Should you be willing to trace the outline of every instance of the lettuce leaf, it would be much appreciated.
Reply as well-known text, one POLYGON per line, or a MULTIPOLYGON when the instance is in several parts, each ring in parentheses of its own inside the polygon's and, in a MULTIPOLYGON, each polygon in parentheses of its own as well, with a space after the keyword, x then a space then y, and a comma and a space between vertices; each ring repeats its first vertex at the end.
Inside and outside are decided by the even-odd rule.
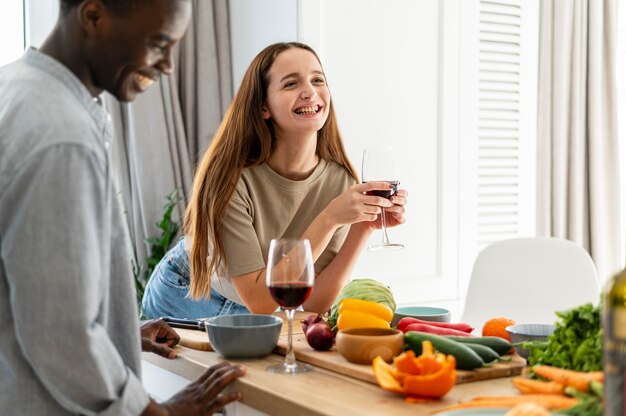
POLYGON ((600 307, 588 303, 567 311, 556 312, 558 319, 554 333, 549 336, 547 342, 525 342, 523 347, 531 351, 528 360, 528 365, 549 365, 577 371, 600 371, 602 367, 602 331, 600 323, 600 307))

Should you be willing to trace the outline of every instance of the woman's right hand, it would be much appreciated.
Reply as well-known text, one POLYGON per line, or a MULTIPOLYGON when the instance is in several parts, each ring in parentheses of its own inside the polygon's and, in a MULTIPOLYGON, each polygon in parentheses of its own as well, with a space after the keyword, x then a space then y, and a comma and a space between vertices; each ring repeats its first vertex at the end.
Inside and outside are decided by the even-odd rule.
POLYGON ((362 222, 375 222, 381 212, 381 207, 388 208, 394 205, 387 199, 379 196, 367 195, 366 192, 377 190, 387 190, 391 189, 391 185, 387 182, 369 182, 353 185, 329 203, 325 210, 330 220, 336 226, 351 224, 362 222))

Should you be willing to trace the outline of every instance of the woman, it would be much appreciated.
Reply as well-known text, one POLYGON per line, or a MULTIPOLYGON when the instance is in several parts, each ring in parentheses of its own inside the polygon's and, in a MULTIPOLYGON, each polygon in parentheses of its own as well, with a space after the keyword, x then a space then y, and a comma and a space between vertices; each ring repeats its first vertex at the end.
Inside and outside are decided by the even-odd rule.
POLYGON ((387 214, 387 225, 393 226, 404 222, 405 190, 399 190, 391 200, 364 194, 369 191, 390 189, 389 184, 382 182, 359 184, 357 176, 345 153, 331 102, 331 97, 319 59, 311 48, 301 43, 292 42, 270 45, 257 55, 246 72, 241 85, 195 175, 191 199, 185 215, 184 230, 187 237, 170 250, 156 268, 147 286, 143 300, 144 313, 149 317, 172 316, 183 318, 196 318, 235 313, 273 313, 278 306, 271 297, 265 283, 265 262, 270 239, 281 237, 299 237, 310 239, 315 263, 316 281, 311 294, 303 306, 305 310, 319 312, 327 311, 347 281, 359 254, 373 230, 379 226, 378 216, 383 206, 387 214))

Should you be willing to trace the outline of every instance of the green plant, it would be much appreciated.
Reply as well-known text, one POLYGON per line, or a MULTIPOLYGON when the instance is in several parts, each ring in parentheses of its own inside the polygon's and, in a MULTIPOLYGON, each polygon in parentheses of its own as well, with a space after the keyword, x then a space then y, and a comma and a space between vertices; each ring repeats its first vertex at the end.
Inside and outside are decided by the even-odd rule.
POLYGON ((138 265, 134 259, 132 263, 135 282, 137 300, 141 318, 143 316, 141 304, 146 285, 155 267, 164 256, 171 246, 173 241, 176 237, 180 228, 178 223, 172 219, 174 209, 182 199, 179 195, 177 189, 166 196, 167 201, 161 220, 154 225, 162 231, 159 237, 149 237, 144 240, 149 246, 148 255, 145 259, 143 265, 138 265))

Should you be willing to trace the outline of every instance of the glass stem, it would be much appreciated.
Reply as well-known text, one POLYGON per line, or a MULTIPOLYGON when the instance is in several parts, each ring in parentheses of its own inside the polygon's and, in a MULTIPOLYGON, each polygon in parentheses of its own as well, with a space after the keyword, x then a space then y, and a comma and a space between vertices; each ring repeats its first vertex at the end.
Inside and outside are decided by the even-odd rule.
POLYGON ((287 316, 288 324, 288 349, 285 358, 285 366, 292 367, 296 365, 296 361, 295 356, 293 349, 292 335, 293 331, 292 330, 293 320, 295 309, 286 309, 285 311, 287 316))
POLYGON ((385 246, 389 245, 389 239, 387 234, 385 213, 385 209, 383 206, 381 209, 381 214, 382 234, 382 245, 385 246))

